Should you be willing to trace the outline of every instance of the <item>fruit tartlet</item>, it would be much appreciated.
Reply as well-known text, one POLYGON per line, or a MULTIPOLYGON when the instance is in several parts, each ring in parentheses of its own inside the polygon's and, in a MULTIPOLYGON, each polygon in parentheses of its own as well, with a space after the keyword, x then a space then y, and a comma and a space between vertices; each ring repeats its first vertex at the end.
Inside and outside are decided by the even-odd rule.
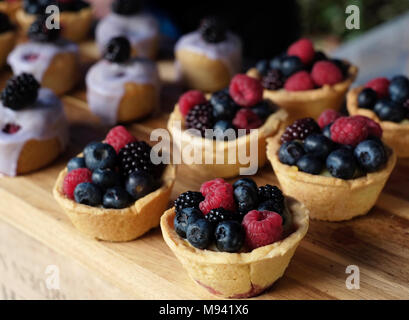
POLYGON ((256 164, 256 169, 263 166, 266 161, 265 149, 266 145, 266 138, 272 136, 277 133, 281 125, 287 119, 287 113, 268 101, 262 99, 262 88, 260 81, 242 74, 238 74, 232 79, 230 87, 206 96, 198 90, 191 90, 182 95, 170 116, 168 123, 168 128, 177 147, 183 152, 189 149, 194 153, 199 150, 201 154, 200 162, 190 164, 190 168, 205 173, 210 177, 234 177, 243 174, 244 168, 249 168, 249 164, 256 164), (248 154, 248 164, 240 160, 243 154, 248 154))
POLYGON ((7 58, 8 64, 12 67, 13 73, 17 75, 25 72, 30 73, 40 82, 42 86, 51 89, 56 95, 61 95, 71 90, 78 82, 80 72, 78 46, 74 43, 60 38, 60 29, 48 29, 46 26, 46 17, 40 15, 30 27, 28 31, 29 41, 18 45, 14 49, 7 58))
POLYGON ((16 42, 17 32, 15 27, 10 21, 8 16, 4 13, 0 11, 0 68, 6 65, 7 57, 14 47, 16 42))
POLYGON ((373 79, 363 86, 355 88, 349 91, 347 95, 347 107, 350 114, 355 115, 362 115, 370 118, 379 123, 383 130, 383 138, 388 145, 395 150, 398 157, 405 158, 409 158, 409 81, 407 77, 402 75, 394 76, 391 80, 382 77, 373 79))
POLYGON ((200 90, 206 92, 213 92, 225 88, 235 74, 241 71, 242 47, 240 39, 234 34, 228 31, 222 22, 215 18, 211 17, 203 20, 198 30, 182 36, 175 45, 175 51, 176 65, 187 85, 191 88, 200 90))
POLYGON ((115 37, 122 36, 128 38, 131 44, 132 52, 132 56, 154 59, 158 51, 159 33, 159 25, 157 21, 153 16, 144 13, 140 13, 141 7, 140 1, 132 0, 115 0, 112 5, 112 12, 102 19, 97 26, 95 31, 96 41, 101 52, 103 52, 106 46, 111 39, 115 37))
POLYGON ((64 150, 68 141, 68 123, 66 119, 61 101, 52 91, 46 88, 42 88, 31 74, 22 74, 8 80, 5 89, 1 92, 0 115, 0 172, 9 176, 21 175, 44 167, 58 157, 64 150))
POLYGON ((275 57, 271 60, 262 60, 257 63, 256 67, 249 70, 248 74, 262 80, 262 83, 265 89, 264 96, 268 98, 281 107, 288 111, 291 120, 307 117, 317 118, 323 111, 329 107, 336 110, 340 109, 344 101, 346 92, 356 77, 358 72, 358 68, 345 61, 337 59, 330 59, 321 51, 315 51, 313 44, 309 39, 303 38, 292 44, 285 53, 275 57))
POLYGON ((76 42, 80 42, 84 40, 88 37, 91 28, 93 17, 91 8, 88 2, 80 0, 44 0, 40 1, 36 0, 23 0, 23 7, 16 12, 16 20, 24 32, 27 32, 31 25, 36 19, 39 16, 46 14, 46 8, 51 5, 59 6, 58 7, 60 11, 59 20, 60 26, 62 30, 62 35, 65 39, 76 42))
POLYGON ((100 61, 91 67, 86 76, 87 98, 90 110, 95 114, 100 117, 102 121, 108 124, 114 124, 118 122, 125 122, 139 119, 144 117, 151 113, 158 104, 160 92, 160 82, 157 68, 155 63, 144 58, 130 58, 130 44, 126 37, 114 37, 108 44, 104 54, 104 59, 100 61))
POLYGON ((175 202, 175 207, 165 212, 161 219, 161 227, 164 240, 180 261, 193 280, 213 294, 228 298, 246 298, 258 295, 267 289, 277 280, 282 277, 298 245, 307 232, 309 223, 308 211, 302 204, 291 198, 285 197, 276 186, 266 185, 258 188, 255 182, 249 178, 239 179, 232 185, 219 178, 203 183, 199 192, 188 191, 180 195, 175 202))
POLYGON ((64 170, 59 174, 53 190, 54 197, 63 209, 76 228, 87 235, 100 240, 113 241, 117 242, 134 240, 159 225, 160 218, 167 206, 175 179, 175 167, 171 165, 154 164, 151 159, 151 148, 146 142, 138 140, 122 126, 117 126, 110 131, 103 142, 95 142, 88 144, 80 155, 70 160, 64 170))
POLYGON ((357 216, 366 214, 375 204, 396 163, 396 154, 386 145, 382 141, 382 129, 377 123, 367 117, 359 116, 345 117, 333 110, 327 110, 320 116, 318 124, 311 118, 299 119, 286 128, 281 138, 269 139, 267 143, 267 154, 284 193, 295 198, 306 205, 310 212, 310 217, 317 220, 336 221, 347 220, 357 216))

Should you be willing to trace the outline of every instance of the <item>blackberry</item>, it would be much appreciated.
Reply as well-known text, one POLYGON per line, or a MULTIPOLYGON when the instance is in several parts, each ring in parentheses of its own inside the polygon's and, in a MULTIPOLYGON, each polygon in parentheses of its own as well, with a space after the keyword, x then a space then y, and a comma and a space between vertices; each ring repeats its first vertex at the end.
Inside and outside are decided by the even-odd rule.
POLYGON ((37 17, 37 18, 30 26, 28 30, 28 36, 32 41, 45 42, 51 42, 55 41, 59 38, 60 34, 60 29, 55 29, 57 28, 50 29, 46 27, 47 16, 45 15, 41 15, 37 17))
POLYGON ((212 105, 208 103, 203 103, 205 104, 200 104, 193 107, 188 113, 185 120, 186 126, 189 129, 196 129, 200 131, 202 137, 206 136, 205 135, 205 129, 211 129, 214 123, 213 110, 212 105))
POLYGON ((237 220, 237 216, 236 214, 221 207, 219 208, 213 209, 209 211, 209 212, 205 217, 208 221, 215 225, 223 221, 232 220, 237 220))
POLYGON ((5 13, 1 12, 0 13, 0 33, 1 33, 12 30, 15 28, 13 24, 11 23, 9 18, 5 13))
POLYGON ((281 137, 281 143, 289 142, 293 140, 303 140, 311 134, 316 133, 321 133, 321 129, 314 119, 310 118, 304 118, 296 121, 291 125, 286 128, 285 131, 281 137))
POLYGON ((40 85, 34 77, 33 75, 26 73, 21 74, 13 77, 7 81, 6 86, 2 92, 0 98, 5 106, 14 110, 20 110, 32 104, 36 101, 38 94, 38 90, 40 85))
POLYGON ((120 36, 119 37, 115 37, 110 40, 107 45, 104 54, 104 58, 108 60, 109 61, 119 63, 126 62, 130 57, 131 50, 131 46, 129 41, 126 37, 120 36))
POLYGON ((275 212, 281 215, 283 214, 284 210, 284 197, 282 192, 278 187, 267 184, 267 185, 259 187, 258 190, 258 194, 259 202, 262 203, 268 201, 270 205, 270 207, 273 207, 275 212))
POLYGON ((118 14, 123 15, 133 15, 139 12, 141 8, 140 1, 136 0, 115 0, 112 5, 112 11, 118 14))
POLYGON ((129 143, 119 151, 118 158, 119 156, 119 164, 121 172, 124 176, 128 176, 132 173, 138 171, 144 171, 153 176, 157 178, 161 175, 163 169, 162 165, 156 165, 152 163, 150 155, 151 147, 146 142, 142 141, 138 141, 129 143))
POLYGON ((284 80, 282 74, 279 70, 274 69, 270 69, 267 73, 262 79, 262 84, 265 89, 272 90, 276 90, 282 88, 284 84, 284 80))
POLYGON ((199 28, 200 34, 201 32, 202 37, 206 42, 213 43, 217 43, 225 40, 226 39, 226 35, 227 29, 224 23, 219 19, 215 17, 210 17, 203 19, 203 20, 199 28))
POLYGON ((194 208, 199 209, 199 203, 203 201, 204 200, 204 196, 199 192, 189 191, 182 193, 174 202, 176 213, 179 213, 182 209, 187 208, 194 208))

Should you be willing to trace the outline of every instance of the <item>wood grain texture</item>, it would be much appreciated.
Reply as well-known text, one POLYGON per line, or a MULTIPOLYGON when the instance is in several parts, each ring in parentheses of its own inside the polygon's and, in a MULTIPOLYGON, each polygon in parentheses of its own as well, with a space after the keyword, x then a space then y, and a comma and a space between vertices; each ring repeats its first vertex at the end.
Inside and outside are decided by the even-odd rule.
MULTIPOLYGON (((33 243, 42 243, 45 248, 38 256, 47 257, 50 264, 59 264, 63 256, 67 263, 62 272, 80 269, 84 285, 76 282, 77 298, 90 298, 183 299, 211 299, 216 298, 193 282, 164 242, 159 227, 137 240, 126 243, 113 243, 97 241, 85 237, 76 230, 54 200, 51 191, 58 173, 72 156, 77 154, 88 142, 102 139, 109 128, 103 126, 88 112, 83 84, 74 92, 62 98, 71 125, 69 148, 61 158, 49 167, 31 174, 14 178, 4 177, 0 179, 0 217, 7 226, 12 226, 27 238, 31 238, 33 243), (83 267, 89 271, 89 280, 84 274, 83 267), (89 290, 87 294, 80 294, 79 290, 89 290)), ((311 221, 309 232, 298 249, 283 278, 276 282, 270 290, 256 299, 409 299, 409 187, 409 161, 400 161, 391 177, 375 208, 367 215, 347 222, 335 223, 311 221), (347 290, 345 283, 347 276, 346 269, 349 264, 360 267, 360 290, 347 290)), ((162 108, 156 114, 140 123, 126 125, 137 137, 147 140, 152 129, 160 127, 165 128, 168 114, 183 89, 175 83, 175 74, 170 62, 162 62, 159 67, 165 82, 162 97, 162 108)), ((178 178, 172 194, 172 200, 185 190, 197 190, 206 177, 190 171, 188 166, 181 165, 178 172, 178 178)), ((9 244, 0 246, 0 257, 11 255, 18 245, 16 231, 9 231, 11 239, 0 238, 9 244)), ((258 184, 276 184, 277 180, 269 164, 254 177, 258 184)), ((26 298, 37 297, 32 291, 20 293, 26 298)), ((10 74, 6 72, 0 78, 3 84, 10 74)), ((5 282, 5 272, 0 273, 0 284, 5 282)), ((75 290, 71 289, 68 297, 75 297, 75 290)), ((84 57, 84 61, 89 63, 93 59, 84 57)), ((45 296, 45 298, 61 298, 61 296, 45 296)), ((67 280, 73 275, 62 274, 67 280)), ((20 250, 21 255, 28 254, 26 250, 20 250)), ((26 238, 24 245, 29 247, 29 242, 26 238)))

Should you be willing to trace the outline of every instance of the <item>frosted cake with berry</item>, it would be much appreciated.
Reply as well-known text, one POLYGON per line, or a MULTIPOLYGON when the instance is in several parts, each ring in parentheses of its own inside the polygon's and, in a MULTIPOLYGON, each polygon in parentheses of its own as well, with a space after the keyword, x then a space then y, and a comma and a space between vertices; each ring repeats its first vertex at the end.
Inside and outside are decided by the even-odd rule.
POLYGON ((158 226, 160 218, 167 206, 174 182, 176 173, 173 165, 155 165, 150 158, 151 148, 146 142, 138 140, 122 126, 117 126, 110 131, 103 142, 95 142, 88 144, 80 155, 70 160, 65 168, 59 175, 53 190, 54 197, 66 213, 76 228, 82 232, 96 239, 111 241, 129 241, 139 237, 151 229, 158 226))
POLYGON ((4 13, 0 11, 0 67, 3 67, 6 63, 7 57, 12 50, 14 48, 17 36, 17 31, 14 25, 10 21, 9 17, 4 13))
POLYGON ((141 12, 141 5, 140 1, 132 0, 115 0, 112 5, 112 12, 101 20, 97 26, 95 33, 97 43, 102 53, 109 41, 114 37, 123 36, 130 40, 132 51, 132 56, 154 59, 157 53, 159 37, 159 24, 153 16, 141 12))
POLYGON ((310 212, 310 217, 315 219, 331 221, 347 220, 357 216, 366 214, 375 204, 396 163, 396 154, 382 140, 382 129, 375 121, 363 116, 356 116, 346 117, 333 110, 327 110, 319 118, 318 123, 311 118, 300 119, 288 126, 280 138, 268 139, 267 153, 284 193, 295 198, 306 205, 310 212))
POLYGON ((202 184, 200 192, 190 191, 181 194, 175 201, 175 206, 164 214, 161 219, 161 227, 164 240, 187 271, 193 280, 213 294, 228 298, 247 298, 261 294, 283 275, 298 245, 307 232, 309 223, 308 211, 302 204, 291 198, 285 197, 277 187, 269 185, 259 187, 251 178, 239 179, 232 185, 219 178, 202 184))
POLYGON ((104 59, 92 66, 86 75, 87 99, 91 112, 100 117, 103 122, 111 125, 121 122, 131 121, 140 119, 151 113, 158 104, 160 92, 160 84, 158 71, 155 63, 149 60, 142 58, 131 58, 130 52, 131 48, 128 39, 123 36, 112 38, 108 44, 104 54, 104 59))
POLYGON ((47 17, 41 15, 29 28, 28 33, 29 41, 18 45, 10 54, 7 60, 12 69, 14 74, 20 74, 24 72, 32 74, 42 86, 51 89, 55 94, 60 95, 69 91, 75 86, 79 78, 79 59, 78 46, 72 42, 67 41, 60 38, 60 29, 49 29, 45 26, 47 17))
POLYGON ((316 51, 312 42, 308 39, 302 38, 294 43, 288 48, 287 52, 277 56, 270 60, 262 60, 257 63, 256 67, 249 70, 248 74, 262 80, 262 83, 265 89, 264 96, 270 99, 281 107, 288 111, 291 119, 294 120, 305 117, 311 117, 315 119, 328 107, 339 111, 344 101, 346 92, 357 76, 358 68, 342 60, 329 58, 321 51, 316 51))
POLYGON ((201 150, 201 163, 192 163, 189 167, 204 173, 212 177, 232 177, 240 175, 240 169, 249 167, 249 163, 244 163, 239 158, 244 154, 248 154, 250 163, 255 163, 256 169, 264 165, 266 161, 265 149, 266 145, 265 139, 277 133, 281 124, 287 119, 287 113, 283 110, 279 109, 269 101, 262 98, 262 87, 259 80, 240 74, 232 79, 229 88, 207 95, 197 90, 191 90, 182 95, 170 116, 168 123, 168 129, 174 141, 180 150, 195 149, 201 150), (212 151, 207 147, 212 144, 212 151), (207 136, 206 131, 212 135, 207 136))
POLYGON ((353 89, 348 92, 347 99, 347 107, 350 114, 367 116, 380 124, 384 133, 383 138, 388 145, 394 149, 398 157, 405 158, 409 158, 409 79, 405 76, 399 75, 394 77, 390 80, 383 77, 373 79, 364 85, 353 89))
POLYGON ((46 14, 46 8, 51 5, 55 5, 59 7, 60 15, 55 17, 60 20, 59 21, 62 31, 63 38, 71 41, 78 42, 85 40, 88 36, 90 31, 93 17, 92 16, 92 11, 88 2, 80 0, 23 0, 23 7, 17 11, 16 18, 18 23, 24 32, 27 32, 31 24, 40 16, 46 14))
POLYGON ((182 36, 175 45, 175 55, 177 66, 187 85, 191 88, 200 90, 206 92, 213 92, 225 88, 235 74, 241 71, 242 49, 242 45, 240 39, 234 34, 228 31, 225 25, 220 20, 213 17, 210 17, 203 20, 198 30, 182 36))
POLYGON ((1 92, 0 115, 0 173, 10 176, 14 176, 28 173, 46 166, 58 157, 64 150, 68 141, 68 125, 61 101, 52 91, 46 88, 42 88, 32 75, 23 73, 8 80, 5 89, 1 92))

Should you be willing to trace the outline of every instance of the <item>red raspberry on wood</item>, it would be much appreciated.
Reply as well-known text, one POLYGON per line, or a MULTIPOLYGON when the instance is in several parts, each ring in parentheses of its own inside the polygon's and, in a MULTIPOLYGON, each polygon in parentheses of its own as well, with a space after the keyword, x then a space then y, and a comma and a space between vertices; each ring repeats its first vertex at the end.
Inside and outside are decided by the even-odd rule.
POLYGON ((231 184, 224 182, 226 183, 219 183, 213 186, 206 194, 204 201, 200 202, 199 207, 201 211, 205 214, 209 213, 213 209, 219 208, 221 207, 229 211, 236 211, 236 205, 234 199, 233 191, 233 187, 231 184))

